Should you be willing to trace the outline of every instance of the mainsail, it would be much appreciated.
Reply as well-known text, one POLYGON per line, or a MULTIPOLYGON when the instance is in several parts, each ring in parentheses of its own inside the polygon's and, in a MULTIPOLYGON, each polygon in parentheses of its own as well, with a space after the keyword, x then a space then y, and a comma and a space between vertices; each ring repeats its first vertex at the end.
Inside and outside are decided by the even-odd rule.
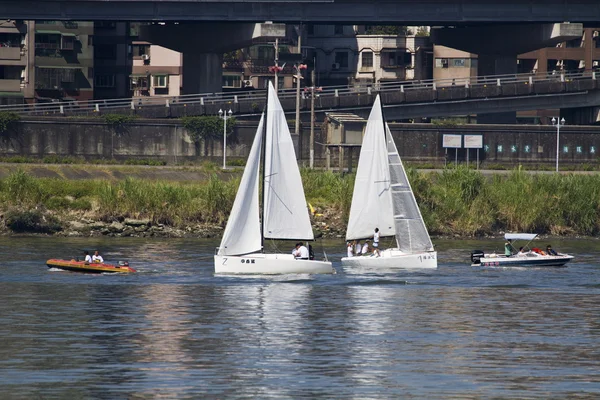
POLYGON ((393 216, 392 198, 390 188, 390 172, 388 161, 386 138, 380 100, 378 95, 368 118, 359 158, 346 237, 347 240, 363 239, 372 236, 375 228, 379 228, 381 236, 395 236, 395 222, 393 216))
POLYGON ((389 128, 385 123, 389 167, 391 184, 391 190, 396 237, 397 245, 399 249, 407 253, 411 253, 423 251, 432 251, 433 247, 432 243, 418 206, 401 160, 389 128))
POLYGON ((273 86, 269 82, 266 124, 263 216, 264 230, 263 234, 265 238, 280 239, 295 239, 310 240, 314 239, 299 169, 287 121, 285 115, 273 86))
POLYGON ((218 255, 238 255, 251 253, 261 250, 262 241, 259 214, 259 178, 260 160, 264 123, 264 113, 260 121, 240 183, 228 221, 222 239, 221 244, 218 251, 218 255))

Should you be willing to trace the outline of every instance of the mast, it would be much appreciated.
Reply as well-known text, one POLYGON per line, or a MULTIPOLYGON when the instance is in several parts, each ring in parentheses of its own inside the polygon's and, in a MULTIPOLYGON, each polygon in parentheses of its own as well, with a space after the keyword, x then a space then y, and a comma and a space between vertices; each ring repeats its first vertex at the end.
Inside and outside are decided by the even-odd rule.
POLYGON ((266 93, 265 112, 264 110, 265 120, 263 125, 262 140, 261 158, 262 170, 262 180, 261 178, 262 185, 262 189, 260 202, 262 205, 261 232, 261 249, 264 254, 264 234, 265 212, 265 203, 264 203, 266 187, 265 183, 266 165, 266 131, 268 123, 268 102, 269 92, 268 87, 266 93))

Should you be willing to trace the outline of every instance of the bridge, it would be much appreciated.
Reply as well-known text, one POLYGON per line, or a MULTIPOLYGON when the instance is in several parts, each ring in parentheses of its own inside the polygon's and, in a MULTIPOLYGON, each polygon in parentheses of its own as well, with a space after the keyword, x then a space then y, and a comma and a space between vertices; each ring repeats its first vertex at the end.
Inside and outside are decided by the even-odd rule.
MULTIPOLYGON (((591 108, 600 105, 600 85, 596 71, 570 73, 537 75, 525 74, 489 76, 450 80, 409 81, 359 86, 344 86, 316 88, 315 113, 346 111, 367 117, 376 94, 380 93, 388 120, 402 120, 421 117, 436 117, 545 109, 591 108)), ((186 95, 175 97, 153 97, 71 102, 42 103, 0 106, 0 111, 11 111, 24 116, 53 116, 58 117, 81 116, 98 116, 104 114, 122 114, 133 115, 143 118, 178 118, 197 115, 217 115, 220 109, 231 110, 237 118, 256 118, 264 108, 266 92, 262 90, 248 91, 186 95)), ((279 97, 284 109, 292 115, 296 109, 296 89, 279 90, 279 97)), ((304 89, 299 102, 301 113, 310 114, 310 91, 304 89)), ((573 117, 569 119, 572 124, 585 124, 573 117)))
POLYGON ((273 21, 291 23, 305 22, 322 23, 404 23, 410 25, 437 25, 494 22, 586 22, 597 23, 600 19, 600 3, 596 0, 562 0, 558 1, 536 0, 497 1, 483 0, 273 0, 58 0, 0 0, 0 17, 15 19, 58 20, 165 21, 255 22, 273 21))

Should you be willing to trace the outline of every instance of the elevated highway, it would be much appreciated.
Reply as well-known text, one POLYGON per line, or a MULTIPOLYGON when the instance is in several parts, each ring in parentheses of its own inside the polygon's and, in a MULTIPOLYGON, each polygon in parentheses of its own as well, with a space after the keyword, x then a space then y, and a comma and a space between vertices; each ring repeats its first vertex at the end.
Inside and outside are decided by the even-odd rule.
MULTIPOLYGON (((542 109, 587 109, 586 120, 577 121, 576 115, 569 119, 572 124, 596 123, 594 108, 600 106, 600 84, 596 72, 539 75, 524 74, 478 77, 460 80, 444 80, 412 81, 357 87, 325 87, 316 90, 315 113, 346 111, 367 117, 376 94, 381 94, 388 120, 403 120, 422 117, 437 117, 500 112, 511 112, 542 109)), ((12 111, 24 116, 88 116, 117 113, 134 115, 145 118, 176 118, 195 115, 217 115, 219 109, 232 110, 236 118, 252 118, 259 115, 265 104, 265 90, 203 94, 172 97, 135 98, 76 102, 38 103, 30 105, 0 106, 0 111, 12 111)), ((296 94, 294 88, 278 92, 283 108, 292 115, 296 108, 296 94)), ((310 92, 305 90, 299 102, 302 115, 310 113, 310 92)))
POLYGON ((492 22, 593 22, 600 21, 600 3, 596 0, 521 0, 500 1, 480 0, 268 0, 85 0, 0 0, 0 17, 16 19, 63 20, 171 21, 250 22, 271 21, 293 23, 302 22, 325 23, 401 23, 417 25, 439 25, 492 22))

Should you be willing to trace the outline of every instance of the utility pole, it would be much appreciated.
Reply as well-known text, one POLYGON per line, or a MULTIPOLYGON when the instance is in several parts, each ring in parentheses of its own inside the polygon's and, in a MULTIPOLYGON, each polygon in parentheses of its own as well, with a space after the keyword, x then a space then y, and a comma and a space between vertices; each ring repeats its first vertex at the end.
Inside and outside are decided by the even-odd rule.
MULTIPOLYGON (((297 82, 296 91, 296 104, 295 127, 295 133, 299 139, 300 131, 300 93, 301 75, 301 71, 298 65, 296 68, 296 84, 297 82)), ((302 27, 302 25, 299 26, 300 31, 298 37, 298 53, 301 54, 302 27)))
POLYGON ((315 95, 314 90, 315 92, 315 73, 314 68, 311 72, 311 119, 310 133, 309 154, 309 163, 310 169, 314 169, 314 128, 315 118, 314 111, 315 95))
POLYGON ((278 38, 276 38, 275 41, 275 79, 274 88, 276 93, 278 93, 278 57, 279 53, 278 46, 278 38))

